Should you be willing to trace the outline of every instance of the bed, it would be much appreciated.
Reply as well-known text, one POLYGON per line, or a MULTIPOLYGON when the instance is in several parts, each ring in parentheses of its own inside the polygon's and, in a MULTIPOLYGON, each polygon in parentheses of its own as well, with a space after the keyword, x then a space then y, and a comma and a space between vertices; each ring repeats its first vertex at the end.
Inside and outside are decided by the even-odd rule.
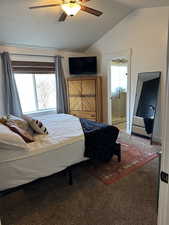
MULTIPOLYGON (((84 161, 88 159, 85 154, 86 140, 91 143, 91 140, 98 139, 98 134, 101 135, 106 132, 105 128, 110 128, 110 126, 101 125, 103 129, 102 133, 100 132, 101 126, 100 124, 94 123, 94 124, 89 121, 87 123, 87 131, 84 130, 84 126, 87 122, 81 121, 76 117, 71 115, 61 114, 55 114, 51 115, 38 117, 35 117, 43 122, 43 123, 48 129, 49 135, 35 135, 35 142, 28 144, 28 151, 6 150, 0 148, 0 191, 5 191, 3 190, 9 189, 28 183, 37 179, 51 175, 63 170, 77 163, 84 161)), ((112 126, 112 129, 116 131, 116 136, 118 135, 118 129, 112 126)), ((87 148, 90 154, 91 149, 87 148)), ((113 143, 115 142, 117 137, 115 137, 113 143)), ((117 149, 113 150, 115 154, 117 149)), ((99 142, 98 147, 100 146, 101 142, 99 142)))
POLYGON ((84 157, 84 134, 80 123, 78 118, 70 115, 61 114, 57 115, 53 115, 45 116, 38 117, 44 124, 48 128, 49 134, 47 135, 37 135, 35 138, 35 142, 28 144, 29 148, 29 151, 20 151, 6 150, 0 149, 0 191, 15 187, 20 185, 28 183, 36 179, 43 177, 48 176, 63 170, 71 165, 88 159, 84 157))

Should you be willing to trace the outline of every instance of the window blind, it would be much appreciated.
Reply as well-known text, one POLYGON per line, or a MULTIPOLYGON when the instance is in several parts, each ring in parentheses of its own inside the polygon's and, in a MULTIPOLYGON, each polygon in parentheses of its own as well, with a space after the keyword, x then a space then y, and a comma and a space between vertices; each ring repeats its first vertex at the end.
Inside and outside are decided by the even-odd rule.
POLYGON ((15 73, 38 73, 43 74, 50 73, 54 73, 55 71, 54 63, 50 62, 39 62, 23 61, 12 61, 12 66, 14 74, 15 73))

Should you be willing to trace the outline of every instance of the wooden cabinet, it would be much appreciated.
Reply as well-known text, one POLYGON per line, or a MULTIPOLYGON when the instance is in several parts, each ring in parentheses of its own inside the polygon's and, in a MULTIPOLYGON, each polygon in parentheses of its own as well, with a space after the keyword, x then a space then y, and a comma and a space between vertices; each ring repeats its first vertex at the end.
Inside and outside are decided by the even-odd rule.
POLYGON ((101 81, 101 77, 97 76, 92 76, 88 77, 84 76, 82 77, 74 77, 68 78, 67 83, 68 89, 69 109, 69 113, 78 117, 84 118, 100 122, 102 121, 102 94, 101 81))

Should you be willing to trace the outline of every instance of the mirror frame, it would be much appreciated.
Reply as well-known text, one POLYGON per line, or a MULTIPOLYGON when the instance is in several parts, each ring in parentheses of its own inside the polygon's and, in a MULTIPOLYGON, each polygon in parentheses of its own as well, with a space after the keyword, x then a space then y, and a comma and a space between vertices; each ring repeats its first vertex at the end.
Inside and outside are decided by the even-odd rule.
POLYGON ((156 118, 157 107, 159 98, 160 85, 161 81, 160 83, 161 79, 161 71, 155 71, 151 72, 144 72, 138 73, 137 79, 137 83, 136 88, 134 102, 133 113, 132 118, 131 131, 131 135, 134 135, 142 137, 148 139, 150 139, 150 143, 152 146, 153 142, 153 138, 154 126, 156 118), (139 78, 140 76, 144 74, 148 74, 148 73, 150 74, 157 73, 158 77, 155 78, 159 78, 159 83, 157 93, 157 98, 155 106, 155 110, 154 117, 153 126, 152 131, 153 129, 151 136, 149 137, 147 137, 143 135, 134 133, 135 132, 132 132, 133 123, 134 119, 135 112, 135 108, 137 93, 139 78))

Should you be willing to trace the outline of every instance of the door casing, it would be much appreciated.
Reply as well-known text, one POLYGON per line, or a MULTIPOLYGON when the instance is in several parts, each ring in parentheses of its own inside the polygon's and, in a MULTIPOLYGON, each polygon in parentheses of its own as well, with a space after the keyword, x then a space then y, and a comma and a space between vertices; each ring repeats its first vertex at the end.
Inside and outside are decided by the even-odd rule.
POLYGON ((127 109, 126 108, 127 114, 126 116, 127 120, 127 133, 131 133, 131 96, 131 62, 132 50, 130 49, 126 51, 117 52, 115 53, 111 53, 107 54, 107 91, 108 115, 108 124, 112 125, 112 109, 111 104, 112 106, 111 99, 111 68, 112 60, 119 58, 125 58, 128 62, 128 67, 127 84, 127 103, 126 101, 127 109))

